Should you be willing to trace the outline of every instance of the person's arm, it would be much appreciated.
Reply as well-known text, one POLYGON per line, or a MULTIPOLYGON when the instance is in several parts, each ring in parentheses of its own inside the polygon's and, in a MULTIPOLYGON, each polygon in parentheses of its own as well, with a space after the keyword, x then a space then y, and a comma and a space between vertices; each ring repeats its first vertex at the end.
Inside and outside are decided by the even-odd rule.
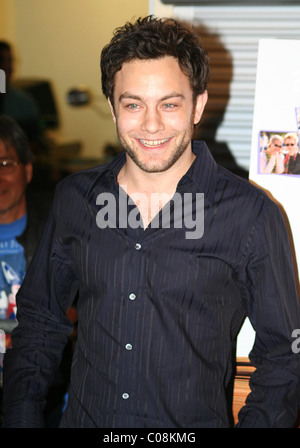
POLYGON ((279 153, 277 153, 276 158, 277 156, 276 164, 276 168, 275 170, 277 174, 281 174, 284 173, 285 167, 284 162, 284 158, 283 154, 279 153))
POLYGON ((260 173, 267 174, 273 173, 271 172, 273 171, 275 164, 276 160, 274 154, 272 154, 269 160, 269 162, 266 155, 263 151, 261 154, 260 152, 260 173))
POLYGON ((285 224, 280 210, 274 203, 270 203, 267 212, 253 230, 253 238, 249 245, 250 250, 248 260, 243 267, 243 298, 248 316, 256 333, 255 343, 249 357, 252 364, 256 369, 252 375, 250 381, 251 393, 247 396, 246 404, 239 412, 237 427, 265 427, 270 428, 294 426, 300 407, 300 354, 292 348, 295 346, 294 330, 300 329, 300 319, 299 300, 296 286, 293 261, 285 224))
POLYGON ((64 240, 62 223, 64 219, 63 206, 59 206, 60 199, 56 199, 40 243, 26 274, 25 279, 17 295, 17 317, 18 325, 12 335, 12 342, 13 348, 8 350, 4 358, 4 416, 3 427, 44 427, 43 412, 46 395, 55 371, 59 365, 68 335, 72 331, 72 326, 65 313, 73 301, 78 285, 74 272, 73 263, 68 245, 64 240))

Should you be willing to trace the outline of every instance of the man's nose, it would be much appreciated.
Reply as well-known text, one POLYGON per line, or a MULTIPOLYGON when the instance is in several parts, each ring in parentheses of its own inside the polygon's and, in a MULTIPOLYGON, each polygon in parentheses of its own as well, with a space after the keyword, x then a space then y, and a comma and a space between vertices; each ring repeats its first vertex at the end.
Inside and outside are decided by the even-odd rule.
POLYGON ((144 114, 142 126, 142 130, 146 131, 153 134, 158 132, 164 130, 164 126, 162 118, 160 113, 155 106, 152 108, 147 108, 144 114))

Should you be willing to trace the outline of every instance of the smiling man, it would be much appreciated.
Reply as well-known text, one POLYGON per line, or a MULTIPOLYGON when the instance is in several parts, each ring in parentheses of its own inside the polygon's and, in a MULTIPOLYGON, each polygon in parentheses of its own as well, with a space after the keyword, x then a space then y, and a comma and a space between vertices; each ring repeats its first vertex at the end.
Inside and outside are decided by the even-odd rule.
POLYGON ((19 238, 24 234, 27 224, 27 208, 26 193, 27 187, 32 178, 32 156, 26 136, 19 126, 11 118, 4 116, 0 116, 0 259, 1 263, 0 270, 1 317, 0 324, 0 328, 13 327, 15 320, 15 314, 13 311, 15 307, 15 294, 21 283, 25 274, 26 263, 26 259, 23 245, 19 243, 19 238))
POLYGON ((46 393, 54 370, 58 364, 71 328, 65 313, 77 294, 78 336, 73 361, 68 403, 62 422, 62 427, 131 428, 167 428, 228 427, 233 423, 230 407, 234 360, 233 347, 244 319, 248 315, 257 335, 250 357, 256 370, 251 379, 252 392, 239 415, 239 427, 289 427, 294 425, 299 407, 299 356, 292 350, 294 329, 300 328, 299 305, 290 246, 284 222, 277 206, 261 191, 216 164, 204 142, 192 141, 194 126, 199 122, 207 100, 207 87, 209 72, 208 57, 195 34, 174 20, 146 17, 117 29, 110 43, 103 49, 101 57, 102 89, 109 102, 123 152, 111 163, 72 175, 59 184, 45 233, 18 295, 18 326, 13 333, 13 348, 5 359, 5 427, 43 427, 42 412, 46 393), (195 238, 186 238, 189 220, 184 219, 188 209, 192 217, 203 221, 204 230, 195 238), (113 225, 105 219, 105 199, 122 205, 111 211, 113 225), (142 219, 127 220, 133 213, 142 219))
POLYGON ((128 162, 134 170, 137 166, 140 170, 150 173, 171 172, 175 174, 178 169, 185 171, 189 168, 194 158, 191 147, 191 140, 195 124, 199 123, 207 96, 206 92, 198 96, 194 104, 193 93, 188 78, 181 70, 176 59, 168 56, 157 60, 144 61, 136 60, 124 64, 122 68, 115 76, 114 106, 112 111, 121 144, 129 156, 128 162))
MULTIPOLYGON (((206 90, 194 100, 192 91, 188 77, 181 70, 176 59, 170 55, 159 59, 149 60, 134 60, 124 64, 115 76, 115 88, 113 100, 114 107, 110 101, 112 113, 121 145, 128 155, 126 163, 121 169, 118 175, 119 184, 124 188, 131 197, 137 192, 143 192, 147 198, 147 203, 153 205, 153 192, 165 193, 165 201, 161 201, 160 208, 173 197, 179 180, 192 164, 195 156, 192 151, 191 140, 195 124, 199 123, 207 98, 206 90)), ((140 208, 145 228, 151 220, 151 210, 140 208)))
MULTIPOLYGON (((17 139, 15 137, 16 144, 12 142, 11 138, 13 121, 5 117, 0 117, 0 181, 0 223, 4 224, 13 222, 23 217, 26 212, 26 198, 25 194, 27 186, 32 177, 32 156, 27 143, 26 138, 20 129, 17 139), (17 151, 15 146, 17 146, 17 151)), ((18 128, 16 124, 14 130, 14 135, 17 135, 18 128)))
MULTIPOLYGON (((0 119, 0 300, 0 330, 6 331, 6 350, 10 345, 10 333, 16 325, 15 315, 16 301, 15 297, 25 274, 27 260, 33 255, 24 242, 29 240, 25 237, 28 219, 26 193, 27 187, 32 177, 32 156, 27 139, 24 133, 14 120, 1 114, 0 119), (26 246, 26 254, 24 248, 26 246)), ((2 413, 2 386, 0 392, 0 425, 2 413)), ((2 366, 0 366, 0 376, 2 380, 2 366)), ((36 227, 35 236, 37 237, 36 227)))

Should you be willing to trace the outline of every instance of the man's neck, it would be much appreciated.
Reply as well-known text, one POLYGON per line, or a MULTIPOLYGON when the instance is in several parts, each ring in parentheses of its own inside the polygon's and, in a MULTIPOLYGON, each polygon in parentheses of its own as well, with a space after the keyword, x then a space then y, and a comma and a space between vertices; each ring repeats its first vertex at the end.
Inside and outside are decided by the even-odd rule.
POLYGON ((26 213, 26 202, 25 204, 19 207, 14 207, 8 210, 1 212, 0 210, 0 224, 9 224, 18 220, 22 218, 26 213))
POLYGON ((148 173, 138 168, 132 161, 127 159, 118 176, 118 184, 123 189, 136 205, 140 212, 145 228, 147 227, 154 217, 171 199, 176 191, 178 183, 182 177, 188 170, 196 157, 191 152, 191 156, 182 163, 176 163, 169 169, 162 172, 148 173))
POLYGON ((118 175, 118 181, 119 185, 126 185, 127 191, 138 192, 161 193, 165 193, 175 191, 178 183, 182 177, 189 169, 196 157, 192 151, 187 152, 178 160, 171 167, 164 171, 158 172, 147 172, 138 167, 134 161, 127 155, 126 160, 118 175))

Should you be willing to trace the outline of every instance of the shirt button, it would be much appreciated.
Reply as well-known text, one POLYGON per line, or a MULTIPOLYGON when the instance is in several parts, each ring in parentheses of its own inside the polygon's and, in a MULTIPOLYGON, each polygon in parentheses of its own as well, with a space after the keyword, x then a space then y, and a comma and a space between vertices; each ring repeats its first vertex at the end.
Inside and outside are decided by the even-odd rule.
POLYGON ((136 243, 135 245, 135 249, 138 250, 142 249, 141 248, 141 244, 140 243, 136 243))
POLYGON ((130 351, 131 349, 132 351, 132 347, 133 348, 131 344, 130 345, 129 343, 125 345, 126 350, 130 351))
POLYGON ((129 394, 127 393, 123 393, 122 396, 123 400, 124 398, 125 400, 129 398, 129 394))
POLYGON ((136 299, 136 295, 133 293, 132 292, 129 296, 130 301, 131 300, 135 300, 136 299))

